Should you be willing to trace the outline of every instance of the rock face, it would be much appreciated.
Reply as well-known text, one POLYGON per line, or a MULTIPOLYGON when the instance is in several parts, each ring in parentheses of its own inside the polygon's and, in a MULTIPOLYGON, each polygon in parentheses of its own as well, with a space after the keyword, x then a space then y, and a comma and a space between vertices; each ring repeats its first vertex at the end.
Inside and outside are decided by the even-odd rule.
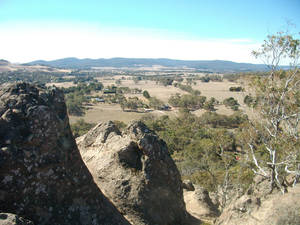
POLYGON ((34 223, 33 222, 23 218, 17 215, 9 213, 0 213, 0 225, 34 225, 34 223))
POLYGON ((31 220, 36 224, 129 224, 119 213, 116 209, 103 195, 93 180, 91 175, 82 160, 70 130, 63 93, 55 88, 49 89, 25 83, 18 83, 11 85, 1 85, 0 90, 0 211, 17 214, 31 220))
POLYGON ((221 215, 217 220, 215 224, 218 225, 234 225, 238 224, 249 225, 300 225, 300 187, 299 183, 296 187, 288 189, 288 193, 284 194, 280 192, 270 194, 265 191, 268 190, 269 192, 269 186, 267 182, 263 181, 254 185, 249 189, 247 193, 241 196, 237 196, 224 210, 221 215))
POLYGON ((206 222, 212 223, 219 215, 219 211, 217 207, 212 201, 207 190, 197 185, 193 185, 194 189, 195 190, 188 191, 190 190, 184 190, 184 200, 186 204, 187 211, 193 216, 196 218, 206 222))
POLYGON ((161 140, 141 122, 133 122, 122 134, 112 122, 99 124, 85 135, 77 139, 77 143, 84 161, 91 172, 97 184, 105 194, 131 223, 137 225, 141 224, 154 225, 174 225, 186 224, 187 215, 183 198, 182 186, 179 172, 175 164, 169 155, 166 144, 161 140))

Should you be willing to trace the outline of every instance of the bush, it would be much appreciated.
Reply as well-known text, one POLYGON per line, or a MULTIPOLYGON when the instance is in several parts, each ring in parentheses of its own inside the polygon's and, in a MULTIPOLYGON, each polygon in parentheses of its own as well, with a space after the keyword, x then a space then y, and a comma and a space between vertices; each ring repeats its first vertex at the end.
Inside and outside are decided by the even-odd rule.
POLYGON ((232 110, 237 111, 239 106, 239 104, 237 100, 236 100, 232 97, 225 99, 223 102, 224 105, 231 108, 232 110))
POLYGON ((183 95, 177 94, 175 95, 170 97, 169 101, 169 104, 175 107, 179 107, 184 108, 190 110, 195 110, 203 108, 206 100, 206 98, 205 96, 187 95, 183 95))
POLYGON ((88 132, 91 128, 95 126, 95 124, 93 123, 88 123, 83 120, 84 119, 80 119, 78 120, 73 124, 71 124, 71 130, 73 134, 74 138, 76 138, 83 135, 88 132))
POLYGON ((230 86, 229 91, 234 92, 240 92, 245 90, 240 86, 237 87, 231 87, 230 86))
POLYGON ((146 90, 144 91, 143 92, 143 96, 148 99, 151 97, 148 91, 146 90))
POLYGON ((248 116, 240 113, 234 113, 234 114, 229 116, 218 114, 214 112, 205 112, 199 119, 202 124, 206 124, 210 125, 215 128, 219 127, 230 128, 236 128, 248 120, 248 116))

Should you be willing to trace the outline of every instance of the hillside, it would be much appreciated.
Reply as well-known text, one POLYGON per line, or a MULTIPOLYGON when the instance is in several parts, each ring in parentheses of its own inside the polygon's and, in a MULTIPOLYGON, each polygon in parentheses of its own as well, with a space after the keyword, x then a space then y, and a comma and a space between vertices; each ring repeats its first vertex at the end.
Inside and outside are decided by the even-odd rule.
POLYGON ((160 59, 132 58, 122 58, 100 59, 92 59, 65 58, 49 61, 40 60, 27 63, 26 65, 43 65, 61 68, 85 69, 89 69, 93 67, 113 67, 117 68, 128 67, 132 68, 145 67, 160 66, 174 68, 181 68, 179 69, 190 68, 200 70, 215 72, 232 72, 253 71, 257 71, 266 70, 266 66, 261 64, 239 63, 234 62, 230 61, 214 60, 177 60, 161 58, 160 59))

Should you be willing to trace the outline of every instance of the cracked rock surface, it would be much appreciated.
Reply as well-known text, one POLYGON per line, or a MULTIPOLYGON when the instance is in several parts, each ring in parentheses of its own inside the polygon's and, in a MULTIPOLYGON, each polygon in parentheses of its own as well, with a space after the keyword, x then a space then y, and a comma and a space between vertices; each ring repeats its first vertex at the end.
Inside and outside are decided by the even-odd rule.
POLYGON ((83 162, 70 129, 63 94, 60 90, 26 83, 16 83, 14 84, 5 84, 0 87, 0 212, 14 213, 32 221, 36 224, 105 224, 114 225, 129 224, 111 203, 107 200, 94 182, 90 173, 83 162))
POLYGON ((172 225, 187 224, 187 215, 183 198, 182 184, 179 172, 174 162, 170 156, 165 142, 158 138, 156 134, 150 130, 141 122, 134 122, 128 126, 124 132, 120 132, 113 122, 100 123, 85 135, 76 139, 79 148, 84 161, 91 172, 95 181, 103 192, 132 224, 139 225, 172 225))

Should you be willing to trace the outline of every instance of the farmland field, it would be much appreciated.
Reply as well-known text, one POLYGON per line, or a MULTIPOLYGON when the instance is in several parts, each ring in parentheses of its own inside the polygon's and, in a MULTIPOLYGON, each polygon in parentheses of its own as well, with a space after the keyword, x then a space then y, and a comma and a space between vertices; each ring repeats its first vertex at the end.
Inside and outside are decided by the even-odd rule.
MULTIPOLYGON (((148 115, 158 116, 167 115, 171 117, 178 115, 178 109, 173 108, 168 111, 155 110, 145 113, 139 112, 123 111, 119 104, 95 103, 87 107, 88 109, 83 117, 70 116, 70 122, 73 123, 82 117, 87 122, 91 122, 96 123, 101 121, 118 120, 127 123, 133 120, 137 120, 148 115)), ((147 90, 152 97, 156 97, 167 104, 169 98, 177 93, 184 94, 188 93, 173 86, 165 86, 158 84, 154 81, 144 80, 135 83, 130 76, 116 76, 112 78, 104 77, 96 78, 105 86, 112 85, 116 85, 115 82, 119 78, 122 83, 116 86, 127 87, 131 89, 137 88, 143 90, 141 91, 147 90)), ((201 95, 207 96, 207 99, 213 97, 221 103, 225 98, 234 97, 239 102, 241 110, 246 113, 251 117, 254 117, 253 113, 243 102, 246 93, 242 92, 230 92, 228 88, 235 86, 240 86, 240 84, 225 80, 222 82, 210 82, 206 83, 199 81, 192 85, 193 89, 201 91, 201 95)), ((222 105, 216 106, 217 113, 228 115, 232 114, 234 111, 222 105)), ((147 103, 147 101, 142 94, 125 94, 126 97, 137 97, 147 103)), ((195 115, 199 116, 207 110, 201 109, 193 112, 195 115)), ((65 86, 69 86, 72 84, 66 83, 65 86)))

